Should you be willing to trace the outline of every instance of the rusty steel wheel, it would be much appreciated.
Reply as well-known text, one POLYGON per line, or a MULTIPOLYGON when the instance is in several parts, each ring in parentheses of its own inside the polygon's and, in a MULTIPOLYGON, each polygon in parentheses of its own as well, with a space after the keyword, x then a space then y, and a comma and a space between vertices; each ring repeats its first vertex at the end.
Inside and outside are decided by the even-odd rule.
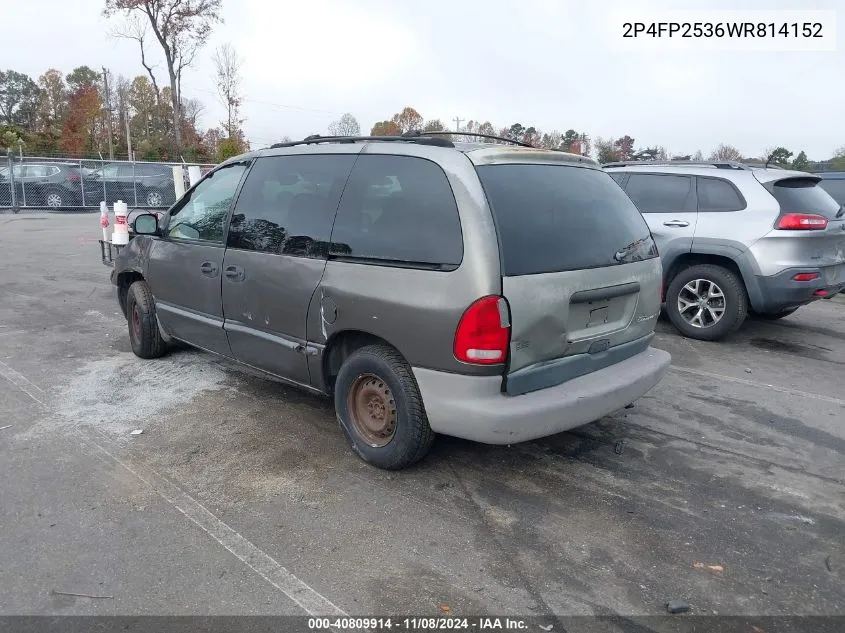
POLYGON ((349 413, 350 421, 359 435, 372 447, 384 447, 392 440, 396 430, 397 414, 395 399, 391 390, 385 381, 373 374, 364 374, 357 377, 347 392, 347 409, 349 413))

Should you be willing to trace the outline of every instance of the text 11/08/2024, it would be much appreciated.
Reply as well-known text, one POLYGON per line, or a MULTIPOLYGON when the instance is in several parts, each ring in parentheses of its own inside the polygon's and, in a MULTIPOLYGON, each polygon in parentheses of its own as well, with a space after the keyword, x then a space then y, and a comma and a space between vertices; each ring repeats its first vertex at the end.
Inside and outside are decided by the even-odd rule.
POLYGON ((479 631, 486 631, 509 630, 513 631, 528 630, 528 625, 525 619, 509 617, 476 617, 472 618, 451 616, 447 617, 318 617, 308 618, 308 629, 312 631, 363 631, 394 630, 413 632, 440 630, 479 631))
POLYGON ((628 50, 686 50, 691 52, 727 50, 768 51, 836 51, 836 12, 828 10, 791 10, 761 11, 738 10, 712 11, 703 10, 687 11, 648 11, 634 12, 627 10, 613 14, 613 48, 628 50))

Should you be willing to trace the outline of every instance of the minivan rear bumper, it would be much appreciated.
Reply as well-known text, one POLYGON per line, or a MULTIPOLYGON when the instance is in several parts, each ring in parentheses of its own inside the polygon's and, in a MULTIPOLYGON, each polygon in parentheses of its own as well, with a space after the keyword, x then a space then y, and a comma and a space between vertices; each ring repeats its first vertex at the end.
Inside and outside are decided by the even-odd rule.
POLYGON ((667 352, 650 347, 641 353, 608 367, 548 388, 516 396, 510 396, 501 392, 502 378, 460 375, 419 368, 413 370, 420 389, 430 425, 435 432, 489 444, 508 444, 522 442, 559 433, 591 422, 620 409, 644 395, 660 381, 668 369, 672 357, 667 352))

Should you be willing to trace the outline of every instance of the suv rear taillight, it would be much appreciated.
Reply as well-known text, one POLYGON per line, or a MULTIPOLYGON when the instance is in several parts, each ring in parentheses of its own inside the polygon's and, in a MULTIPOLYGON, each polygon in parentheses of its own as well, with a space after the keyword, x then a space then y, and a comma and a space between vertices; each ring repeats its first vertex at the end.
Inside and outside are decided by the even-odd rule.
POLYGON ((487 296, 476 301, 466 310, 461 318, 456 330, 454 344, 454 354, 457 359, 467 363, 488 365, 504 363, 507 356, 510 336, 510 326, 508 306, 504 298, 499 296, 487 296))
POLYGON ((776 229, 789 230, 825 230, 829 220, 823 216, 815 214, 789 213, 780 217, 776 225, 776 229))
POLYGON ((81 177, 78 173, 72 172, 70 172, 66 175, 65 180, 67 182, 81 182, 81 177))

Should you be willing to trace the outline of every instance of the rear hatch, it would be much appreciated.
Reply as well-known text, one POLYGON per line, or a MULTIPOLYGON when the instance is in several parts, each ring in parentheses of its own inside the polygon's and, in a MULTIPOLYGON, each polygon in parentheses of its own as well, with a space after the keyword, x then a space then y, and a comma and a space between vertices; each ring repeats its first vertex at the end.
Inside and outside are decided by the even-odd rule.
POLYGON ((781 248, 776 251, 781 254, 778 263, 784 267, 808 266, 826 268, 827 281, 832 284, 845 282, 845 209, 824 190, 820 184, 821 178, 807 174, 788 176, 763 172, 755 175, 780 204, 780 215, 775 222, 773 231, 763 239, 789 240, 790 248, 781 248))
POLYGON ((546 162, 493 161, 476 166, 493 214, 499 239, 503 294, 510 308, 511 338, 505 388, 508 393, 518 394, 549 387, 618 362, 645 350, 651 340, 660 307, 661 264, 647 225, 631 201, 607 173, 590 165, 551 158, 546 162))

